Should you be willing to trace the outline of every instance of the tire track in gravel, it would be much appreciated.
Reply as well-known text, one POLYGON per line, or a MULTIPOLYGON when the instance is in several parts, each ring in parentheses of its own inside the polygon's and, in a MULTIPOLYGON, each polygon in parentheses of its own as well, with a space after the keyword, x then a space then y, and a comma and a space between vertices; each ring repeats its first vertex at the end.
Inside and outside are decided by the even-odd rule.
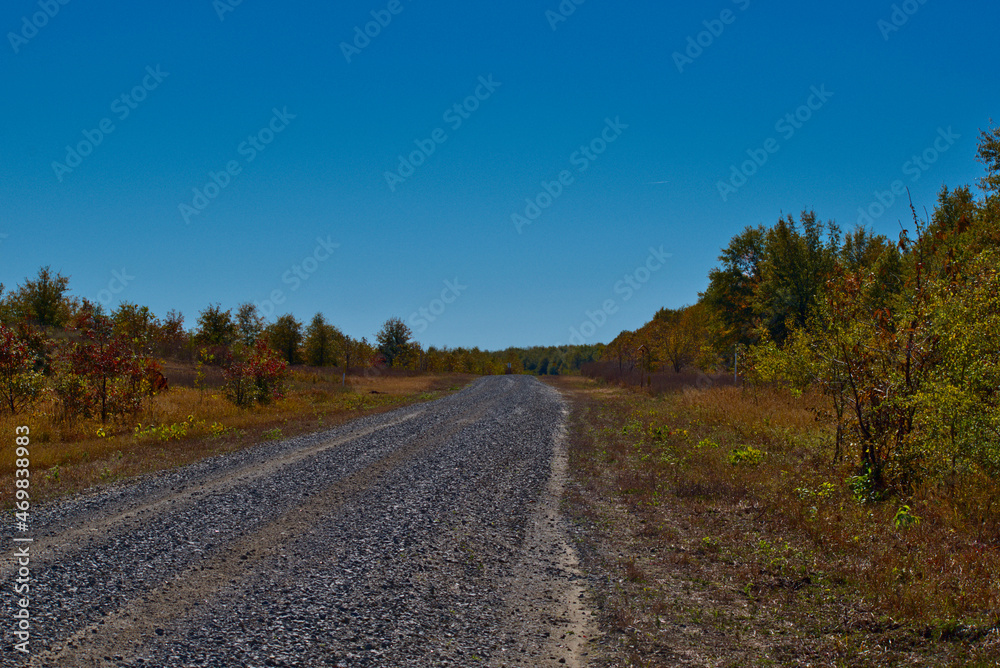
MULTIPOLYGON (((33 563, 32 665, 37 666, 463 666, 586 665, 590 619, 568 529, 558 510, 566 465, 561 433, 566 406, 556 391, 527 376, 482 378, 455 395, 323 432, 228 455, 90 499, 41 509, 54 551, 33 563)), ((5 642, 1 665, 20 665, 5 642)))
POLYGON ((516 569, 516 574, 505 586, 507 593, 506 612, 520 628, 535 629, 538 634, 536 638, 513 635, 513 643, 518 644, 522 654, 507 665, 537 668, 562 666, 580 668, 587 665, 591 645, 600 630, 587 604, 588 589, 582 584, 584 577, 576 552, 572 545, 565 519, 560 511, 563 490, 568 478, 568 457, 565 428, 559 427, 549 482, 530 520, 523 557, 516 569))
MULTIPOLYGON (((137 505, 100 517, 86 519, 84 525, 63 531, 52 537, 44 537, 35 541, 32 547, 38 553, 45 554, 47 559, 53 560, 67 557, 84 546, 78 541, 93 534, 103 535, 123 525, 145 521, 141 516, 168 509, 175 510, 185 505, 195 504, 201 501, 198 497, 227 491, 238 485, 246 484, 325 451, 382 430, 396 426, 420 416, 424 409, 420 409, 389 422, 365 428, 311 447, 295 450, 278 459, 261 463, 251 463, 227 472, 223 476, 198 484, 192 484, 137 505)), ((10 549, 2 557, 4 564, 0 569, 0 579, 8 579, 17 568, 12 563, 14 550, 10 549)))
MULTIPOLYGON (((32 517, 42 519, 32 527, 40 533, 49 532, 54 543, 60 543, 59 531, 74 532, 76 523, 86 522, 86 511, 105 517, 163 496, 166 490, 189 489, 212 479, 230 479, 248 463, 266 466, 273 472, 251 479, 251 484, 228 486, 228 491, 206 496, 192 491, 193 503, 168 503, 161 513, 143 515, 127 523, 113 525, 108 533, 87 532, 68 557, 54 558, 32 545, 32 592, 34 601, 47 601, 47 606, 37 606, 31 620, 34 653, 49 649, 90 622, 128 604, 171 580, 173 575, 225 550, 226 544, 268 523, 272 518, 304 503, 324 488, 386 456, 410 440, 441 429, 470 411, 484 410, 489 397, 480 390, 467 393, 462 406, 456 405, 455 395, 430 403, 437 408, 417 422, 410 418, 412 408, 364 418, 329 431, 261 445, 124 485, 58 504, 36 507, 32 517), (313 447, 350 432, 355 434, 339 447, 313 447), (313 449, 312 457, 296 457, 296 450, 313 449), (278 466, 268 466, 277 459, 278 466)), ((13 610, 13 593, 5 588, 0 596, 13 610)))
MULTIPOLYGON (((325 490, 307 503, 291 509, 250 535, 240 538, 207 563, 194 566, 141 599, 94 622, 65 640, 63 649, 38 655, 29 665, 79 667, 104 665, 105 657, 121 654, 123 648, 141 645, 142 640, 156 635, 156 630, 169 625, 185 605, 193 601, 213 596, 221 587, 233 584, 261 563, 274 557, 287 542, 305 533, 321 518, 330 516, 348 499, 378 483, 379 478, 402 462, 444 441, 482 414, 482 408, 477 414, 456 421, 439 432, 404 445, 382 459, 325 490)), ((264 468, 275 470, 292 461, 298 461, 351 439, 333 441, 324 446, 299 451, 285 462, 264 468)), ((236 481, 220 481, 215 484, 246 482, 266 474, 255 470, 249 479, 242 474, 236 481)), ((399 419, 385 426, 391 426, 404 421, 399 419)))

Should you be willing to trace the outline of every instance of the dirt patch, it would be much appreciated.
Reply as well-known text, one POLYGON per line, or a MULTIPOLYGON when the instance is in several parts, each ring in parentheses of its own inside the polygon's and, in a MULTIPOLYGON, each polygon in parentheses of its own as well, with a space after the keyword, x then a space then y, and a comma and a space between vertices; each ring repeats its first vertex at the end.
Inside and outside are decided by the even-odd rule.
POLYGON ((510 660, 497 664, 504 666, 565 666, 576 668, 587 667, 598 631, 590 596, 571 535, 571 529, 560 508, 568 478, 568 457, 566 432, 563 426, 556 434, 549 481, 529 521, 522 560, 512 571, 518 575, 503 586, 508 591, 505 614, 510 619, 516 644, 510 660))

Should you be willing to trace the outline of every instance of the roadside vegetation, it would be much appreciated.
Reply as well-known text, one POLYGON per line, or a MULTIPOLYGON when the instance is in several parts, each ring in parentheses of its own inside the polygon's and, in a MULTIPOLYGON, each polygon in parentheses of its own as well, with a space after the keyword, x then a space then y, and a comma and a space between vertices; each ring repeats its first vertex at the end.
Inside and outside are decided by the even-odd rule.
MULTIPOLYGON (((185 330, 183 316, 173 311, 160 320, 145 307, 125 302, 109 313, 97 304, 70 295, 68 278, 45 267, 6 295, 0 285, 0 431, 11 434, 21 425, 30 428, 33 497, 37 500, 85 489, 89 486, 178 465, 259 442, 335 425, 355 416, 437 397, 466 385, 473 371, 490 373, 500 362, 465 350, 424 353, 399 319, 388 319, 373 345, 344 335, 318 314, 304 331, 291 314, 267 324, 251 304, 241 305, 235 314, 214 304, 199 313, 197 329, 185 330)), ((13 457, 0 462, 0 475, 13 473, 13 457)), ((0 504, 10 505, 13 490, 0 491, 0 504)))
MULTIPOLYGON (((159 318, 145 306, 123 301, 112 310, 72 294, 69 277, 46 266, 8 292, 0 284, 0 432, 13 434, 16 427, 29 426, 32 446, 32 488, 36 501, 122 478, 177 465, 258 442, 331 426, 361 414, 428 399, 464 386, 473 375, 571 372, 600 355, 603 347, 532 348, 490 352, 476 349, 422 347, 403 320, 390 317, 371 341, 346 335, 319 312, 305 325, 289 313, 268 322, 251 302, 230 310, 211 303, 197 315, 195 327, 186 328, 184 316, 174 310, 159 318)), ((0 460, 0 474, 13 474, 14 458, 0 460)), ((1 505, 11 504, 11 489, 0 492, 1 505)))
POLYGON ((697 304, 680 309, 661 309, 648 324, 609 343, 601 360, 581 367, 592 382, 573 386, 572 463, 578 486, 571 504, 577 517, 591 528, 590 565, 608 578, 600 593, 613 665, 657 666, 693 658, 706 665, 1000 665, 1000 248, 1000 128, 981 135, 979 158, 987 170, 975 194, 972 187, 942 188, 936 209, 922 218, 911 204, 912 226, 893 241, 860 227, 847 234, 809 212, 743 231, 729 241, 697 304))
MULTIPOLYGON (((583 530, 579 546, 593 585, 605 634, 597 652, 607 666, 715 665, 884 666, 994 666, 1000 659, 1000 519, 985 507, 974 522, 965 509, 932 489, 906 498, 873 498, 870 483, 858 474, 858 463, 831 457, 836 428, 822 393, 781 388, 694 387, 656 395, 582 379, 561 378, 556 385, 571 395, 570 462, 573 477, 566 509, 583 530)), ((987 490, 979 490, 978 504, 988 501, 987 490)))
MULTIPOLYGON (((405 375, 389 373, 349 376, 345 387, 341 375, 322 368, 296 367, 287 372, 283 397, 263 405, 241 407, 226 397, 223 374, 199 372, 195 366, 170 363, 166 371, 182 380, 202 377, 201 385, 171 385, 170 390, 144 399, 142 409, 125 421, 103 424, 96 417, 67 421, 60 418, 58 401, 51 396, 34 403, 30 411, 15 415, 0 413, 0 432, 13 434, 16 426, 27 425, 31 428, 32 493, 35 500, 49 499, 129 477, 188 464, 210 456, 238 450, 266 440, 275 440, 334 427, 354 418, 444 396, 465 386, 473 376, 462 374, 405 375)), ((0 475, 13 476, 14 458, 0 460, 0 475)), ((11 506, 13 489, 0 489, 0 507, 11 506)))
POLYGON ((996 512, 992 502, 1000 496, 1000 179, 1000 128, 982 133, 978 156, 986 169, 977 197, 970 186, 941 190, 936 210, 922 221, 911 204, 913 229, 902 229, 897 242, 860 227, 845 235, 834 222, 822 223, 813 212, 804 212, 797 222, 790 215, 770 227, 746 228, 726 245, 698 303, 679 310, 663 309, 639 331, 622 333, 605 348, 603 364, 583 366, 587 375, 652 389, 654 372, 665 370, 733 371, 750 384, 822 392, 836 424, 830 458, 849 461, 873 502, 930 493, 943 496, 970 523, 996 512))

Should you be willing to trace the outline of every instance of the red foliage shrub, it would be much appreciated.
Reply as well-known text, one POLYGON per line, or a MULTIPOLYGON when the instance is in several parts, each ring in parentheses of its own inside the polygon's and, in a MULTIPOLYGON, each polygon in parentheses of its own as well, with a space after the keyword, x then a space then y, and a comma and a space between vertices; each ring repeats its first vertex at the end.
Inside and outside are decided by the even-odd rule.
POLYGON ((259 338, 243 359, 230 356, 225 361, 223 369, 226 380, 224 390, 226 397, 238 406, 248 406, 256 403, 265 404, 283 396, 287 365, 267 343, 265 339, 259 338))
POLYGON ((43 382, 42 376, 33 369, 34 356, 30 344, 8 327, 0 323, 0 408, 9 409, 12 415, 30 404, 40 393, 43 382))
POLYGON ((130 417, 139 412, 143 398, 153 393, 148 377, 151 372, 159 372, 156 362, 137 352, 126 337, 120 334, 114 334, 112 322, 106 316, 87 314, 75 323, 79 331, 79 339, 65 342, 57 355, 56 366, 55 392, 62 405, 64 418, 97 417, 104 423, 110 418, 130 417))

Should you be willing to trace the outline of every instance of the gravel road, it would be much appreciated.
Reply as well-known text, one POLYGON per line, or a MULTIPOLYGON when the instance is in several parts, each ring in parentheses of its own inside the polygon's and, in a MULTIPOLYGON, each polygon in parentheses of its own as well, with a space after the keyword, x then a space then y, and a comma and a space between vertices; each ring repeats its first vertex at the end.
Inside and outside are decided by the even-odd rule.
MULTIPOLYGON (((460 393, 429 403, 359 420, 332 430, 255 447, 32 510, 30 656, 14 652, 11 613, 4 616, 3 665, 70 666, 585 666, 593 626, 568 527, 558 512, 566 465, 563 425, 567 408, 557 392, 529 376, 480 378, 460 393)), ((10 527, 5 527, 2 569, 5 584, 16 578, 10 527)), ((3 587, 5 610, 14 611, 13 586, 3 587)))

